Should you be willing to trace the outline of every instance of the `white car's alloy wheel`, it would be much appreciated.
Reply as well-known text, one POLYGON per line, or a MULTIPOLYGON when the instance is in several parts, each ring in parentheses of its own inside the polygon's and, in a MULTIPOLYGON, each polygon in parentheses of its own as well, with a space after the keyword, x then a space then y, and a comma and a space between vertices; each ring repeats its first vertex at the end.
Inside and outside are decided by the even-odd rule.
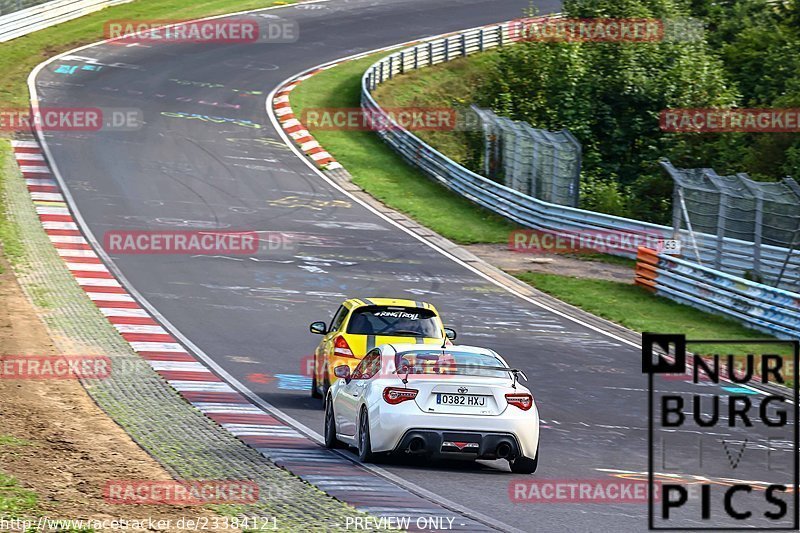
POLYGON ((327 448, 337 448, 341 447, 341 443, 336 436, 335 420, 332 400, 329 396, 325 402, 325 414, 324 437, 324 443, 327 448))
POLYGON ((371 448, 371 443, 370 439, 368 414, 366 408, 362 408, 360 417, 359 418, 359 434, 358 445, 359 459, 364 463, 372 462, 374 457, 371 448))

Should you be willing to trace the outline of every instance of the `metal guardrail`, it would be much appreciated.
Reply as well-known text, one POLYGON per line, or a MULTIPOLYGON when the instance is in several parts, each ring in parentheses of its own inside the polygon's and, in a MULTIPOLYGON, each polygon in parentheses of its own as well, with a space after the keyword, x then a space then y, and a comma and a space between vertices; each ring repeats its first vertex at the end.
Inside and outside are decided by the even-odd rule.
POLYGON ((43 29, 77 18, 110 6, 125 3, 132 0, 55 0, 0 15, 0 42, 8 41, 28 34, 43 29))
POLYGON ((44 3, 49 0, 0 0, 0 16, 40 4, 44 3))
MULTIPOLYGON (((558 232, 615 231, 623 233, 657 235, 663 238, 679 238, 684 243, 685 251, 701 264, 712 264, 716 256, 718 239, 716 235, 693 233, 683 229, 675 234, 671 227, 547 203, 499 184, 456 163, 399 125, 378 104, 370 93, 380 84, 408 71, 449 61, 510 43, 517 32, 512 29, 512 23, 507 23, 469 30, 428 41, 398 51, 373 64, 362 77, 361 105, 369 116, 382 116, 383 120, 374 122, 391 125, 377 129, 376 133, 391 147, 408 161, 445 186, 469 199, 475 203, 527 227, 558 232)), ((751 267, 754 250, 754 243, 724 237, 725 252, 720 269, 735 274, 741 274, 751 267)), ((772 246, 761 246, 762 273, 777 278, 789 253, 800 260, 800 252, 772 246)), ((800 285, 800 262, 793 259, 793 264, 783 275, 782 287, 795 288, 800 285)), ((634 253, 621 250, 614 253, 634 258, 634 253)))
POLYGON ((784 339, 800 339, 800 294, 770 287, 727 274, 645 248, 639 248, 637 258, 636 283, 646 287, 660 295, 675 301, 717 314, 722 314, 740 321, 751 327, 784 339))

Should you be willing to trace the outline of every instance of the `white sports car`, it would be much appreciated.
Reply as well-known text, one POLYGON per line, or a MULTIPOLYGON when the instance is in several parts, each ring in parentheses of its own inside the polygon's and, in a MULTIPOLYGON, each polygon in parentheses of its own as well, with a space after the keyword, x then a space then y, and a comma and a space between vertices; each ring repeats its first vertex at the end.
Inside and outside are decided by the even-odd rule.
POLYGON ((510 368, 498 354, 488 349, 465 346, 445 346, 440 348, 415 344, 386 344, 370 351, 352 372, 345 364, 334 369, 338 379, 330 389, 325 401, 325 445, 330 448, 344 444, 356 447, 362 462, 371 462, 377 454, 397 452, 426 455, 432 457, 474 459, 507 459, 514 473, 533 473, 538 467, 539 417, 534 400, 529 390, 518 383, 519 376, 526 377, 520 371, 510 368))

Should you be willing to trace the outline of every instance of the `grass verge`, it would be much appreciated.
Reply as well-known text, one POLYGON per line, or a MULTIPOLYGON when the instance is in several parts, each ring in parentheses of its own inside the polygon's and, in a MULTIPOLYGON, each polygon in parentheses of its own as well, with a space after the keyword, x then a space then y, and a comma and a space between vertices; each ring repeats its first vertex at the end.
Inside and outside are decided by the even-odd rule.
POLYGON ((13 519, 26 517, 35 508, 37 501, 36 494, 19 486, 16 480, 0 471, 0 515, 5 519, 13 519))
MULTIPOLYGON (((15 478, 6 474, 0 469, 0 517, 7 519, 12 519, 23 518, 27 516, 35 509, 37 502, 37 497, 35 493, 19 486, 15 478)), ((0 435, 0 447, 12 447, 25 446, 30 444, 28 442, 9 435, 0 435)))
MULTIPOLYGON (((2 197, 5 186, 6 180, 10 179, 17 172, 14 167, 13 157, 9 141, 0 139, 0 253, 3 253, 10 262, 17 263, 21 258, 23 254, 22 245, 17 228, 8 219, 5 212, 5 203, 2 197)), ((2 265, 0 265, 0 275, 4 270, 2 265)))
MULTIPOLYGON (((684 333, 688 339, 724 339, 729 340, 774 339, 774 337, 745 327, 738 322, 657 296, 637 285, 603 280, 577 278, 544 273, 527 272, 515 274, 517 278, 546 293, 574 306, 638 332, 673 333, 684 333)), ((764 346, 744 343, 736 346, 737 352, 759 354, 764 352, 764 346)), ((731 347, 722 345, 707 345, 702 353, 728 353, 731 347)), ((776 349, 770 348, 770 353, 791 354, 788 348, 781 347, 776 349)))
POLYGON ((625 257, 601 253, 588 253, 566 254, 569 257, 580 260, 590 262, 600 262, 608 264, 626 267, 630 268, 631 270, 635 269, 636 264, 636 260, 625 257))
POLYGON ((22 439, 9 435, 0 435, 0 446, 7 446, 11 447, 22 446, 27 446, 32 444, 29 441, 22 439))
MULTIPOLYGON (((496 62, 498 52, 493 50, 465 58, 458 59, 442 64, 409 72, 401 76, 397 76, 377 87, 372 96, 385 107, 397 107, 442 108, 465 109, 478 100, 480 81, 496 62)), ((470 168, 477 166, 471 151, 469 135, 464 131, 456 130, 452 131, 422 130, 415 134, 455 161, 470 168)))
MULTIPOLYGON (((406 214, 445 237, 461 244, 508 242, 509 233, 517 226, 503 218, 479 207, 428 178, 421 172, 411 167, 372 132, 346 130, 328 131, 311 128, 312 135, 352 174, 355 183, 376 198, 393 208, 406 214)), ((291 93, 292 108, 298 116, 310 108, 356 108, 360 106, 360 82, 362 73, 382 55, 378 54, 356 61, 345 63, 316 75, 303 83, 291 93)))

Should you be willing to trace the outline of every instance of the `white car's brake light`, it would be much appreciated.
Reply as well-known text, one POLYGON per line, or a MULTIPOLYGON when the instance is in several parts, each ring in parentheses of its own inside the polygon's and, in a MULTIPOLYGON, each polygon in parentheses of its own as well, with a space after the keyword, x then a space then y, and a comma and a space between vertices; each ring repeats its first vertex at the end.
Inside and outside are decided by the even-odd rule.
POLYGON ((406 401, 415 399, 419 391, 415 389, 388 387, 383 390, 383 397, 386 402, 390 404, 395 405, 406 401))
POLYGON ((533 399, 530 394, 522 393, 512 393, 504 395, 509 405, 513 405, 524 411, 529 410, 533 405, 533 399))

